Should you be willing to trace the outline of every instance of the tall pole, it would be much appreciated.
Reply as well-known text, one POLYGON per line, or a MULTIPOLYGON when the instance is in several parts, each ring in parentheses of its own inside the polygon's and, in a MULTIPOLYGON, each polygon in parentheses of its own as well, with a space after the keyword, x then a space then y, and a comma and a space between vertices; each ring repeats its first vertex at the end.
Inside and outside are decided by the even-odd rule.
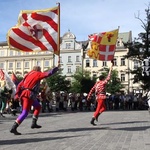
POLYGON ((85 48, 83 44, 82 46, 81 52, 82 58, 82 76, 83 78, 83 74, 84 62, 84 54, 85 48))
POLYGON ((55 66, 55 54, 53 54, 53 69, 55 66))
POLYGON ((83 74, 84 62, 84 50, 82 45, 82 51, 81 49, 82 53, 82 76, 83 78, 83 74))
POLYGON ((58 65, 60 65, 60 3, 56 3, 58 4, 58 45, 59 43, 58 48, 58 52, 59 50, 58 57, 58 65))
POLYGON ((129 58, 128 60, 128 71, 127 69, 128 73, 127 71, 128 75, 128 93, 129 95, 130 87, 130 79, 129 68, 130 70, 129 65, 129 58))
POLYGON ((85 51, 88 46, 89 42, 89 40, 87 40, 86 43, 82 43, 81 56, 82 54, 82 76, 83 78, 83 73, 84 65, 85 51))

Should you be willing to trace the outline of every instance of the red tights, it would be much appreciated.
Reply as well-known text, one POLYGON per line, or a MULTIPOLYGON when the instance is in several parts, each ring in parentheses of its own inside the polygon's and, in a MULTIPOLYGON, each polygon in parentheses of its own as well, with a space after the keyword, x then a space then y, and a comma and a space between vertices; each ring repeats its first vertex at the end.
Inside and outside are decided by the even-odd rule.
POLYGON ((33 116, 37 117, 37 119, 40 112, 41 107, 40 103, 36 100, 32 100, 26 97, 23 97, 22 100, 22 112, 21 113, 18 117, 16 121, 16 123, 17 121, 20 125, 22 122, 27 116, 31 108, 31 106, 33 106, 35 110, 34 111, 33 116))
POLYGON ((98 99, 97 102, 97 107, 95 112, 94 113, 93 117, 96 118, 100 115, 98 114, 100 114, 106 110, 105 101, 105 99, 98 99))

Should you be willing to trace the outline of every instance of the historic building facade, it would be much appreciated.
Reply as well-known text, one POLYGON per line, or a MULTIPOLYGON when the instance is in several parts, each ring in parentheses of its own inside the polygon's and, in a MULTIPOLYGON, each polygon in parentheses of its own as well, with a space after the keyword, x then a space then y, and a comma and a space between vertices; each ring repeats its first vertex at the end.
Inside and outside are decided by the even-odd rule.
MULTIPOLYGON (((71 81, 73 74, 81 68, 87 70, 91 71, 91 77, 95 76, 99 76, 101 72, 99 71, 104 67, 108 67, 110 66, 110 62, 109 62, 94 60, 90 58, 86 55, 86 51, 90 48, 90 44, 88 44, 88 47, 83 52, 83 44, 87 43, 88 39, 87 41, 76 41, 76 36, 68 30, 61 38, 60 51, 60 62, 63 76, 64 75, 66 75, 67 79, 71 81)), ((42 71, 44 71, 55 66, 57 66, 58 62, 58 56, 53 54, 52 52, 36 52, 38 53, 32 52, 25 52, 10 50, 8 47, 7 42, 0 42, 0 68, 6 70, 11 75, 12 71, 17 75, 23 76, 28 72, 31 70, 34 65, 40 65, 42 69, 42 71)), ((143 92, 140 88, 139 84, 133 84, 132 80, 130 80, 134 77, 129 72, 130 69, 134 69, 135 68, 139 65, 137 61, 135 60, 124 59, 123 55, 127 55, 128 49, 124 47, 123 42, 130 42, 132 39, 132 32, 130 31, 131 32, 120 33, 117 42, 115 54, 114 59, 114 69, 118 70, 118 75, 123 84, 124 84, 125 88, 123 89, 126 93, 129 92, 135 91, 136 92, 143 92)))

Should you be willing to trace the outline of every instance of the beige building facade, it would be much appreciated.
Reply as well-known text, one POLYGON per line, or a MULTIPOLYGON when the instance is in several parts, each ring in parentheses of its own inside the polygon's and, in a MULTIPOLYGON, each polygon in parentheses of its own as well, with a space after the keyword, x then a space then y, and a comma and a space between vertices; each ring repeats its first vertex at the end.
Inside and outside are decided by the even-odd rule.
MULTIPOLYGON (((61 66, 63 75, 66 75, 67 80, 71 80, 73 74, 77 71, 82 67, 83 69, 88 70, 91 72, 91 77, 94 76, 99 76, 100 74, 100 70, 104 67, 108 67, 110 66, 110 62, 100 61, 91 59, 86 55, 86 51, 91 47, 88 46, 84 52, 85 53, 85 57, 83 59, 83 48, 82 44, 85 42, 81 41, 76 41, 76 38, 74 34, 69 31, 63 35, 61 39, 60 50, 61 66)), ((10 50, 8 46, 7 42, 0 42, 0 69, 6 70, 11 76, 12 72, 12 71, 17 75, 23 76, 33 68, 33 66, 37 65, 41 66, 42 71, 44 71, 57 65, 58 63, 58 56, 54 56, 53 53, 48 51, 44 52, 26 52, 10 50)), ((131 80, 134 76, 129 73, 130 68, 132 70, 140 64, 135 60, 124 59, 123 55, 127 55, 128 49, 124 47, 123 42, 130 42, 132 39, 132 33, 131 31, 123 33, 119 33, 119 36, 117 41, 115 54, 114 59, 114 69, 118 70, 118 75, 122 83, 125 87, 126 88, 122 89, 125 93, 132 92, 134 92, 133 91, 137 93, 142 92, 142 89, 140 88, 140 84, 133 84, 133 81, 131 80)))

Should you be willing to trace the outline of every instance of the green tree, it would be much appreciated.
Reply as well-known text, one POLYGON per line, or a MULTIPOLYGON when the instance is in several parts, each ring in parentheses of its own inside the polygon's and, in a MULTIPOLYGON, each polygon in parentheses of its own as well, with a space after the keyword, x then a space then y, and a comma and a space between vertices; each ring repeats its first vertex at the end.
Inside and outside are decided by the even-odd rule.
POLYGON ((70 81, 68 80, 66 80, 66 76, 62 76, 61 73, 61 71, 56 72, 54 75, 53 75, 47 78, 46 81, 48 85, 53 92, 58 91, 67 91, 67 93, 70 89, 70 81))
POLYGON ((146 58, 150 56, 150 2, 148 6, 145 10, 146 15, 146 19, 142 20, 140 17, 140 13, 139 13, 134 17, 137 19, 141 22, 142 25, 141 25, 144 30, 144 32, 139 33, 138 38, 136 38, 130 43, 124 43, 124 44, 129 50, 126 56, 124 57, 130 59, 134 61, 134 60, 138 61, 140 65, 137 69, 131 70, 131 73, 135 75, 133 79, 133 83, 137 83, 138 82, 142 83, 141 86, 143 89, 147 89, 150 88, 150 76, 142 76, 142 61, 146 58))
POLYGON ((80 70, 80 71, 76 73, 73 75, 73 79, 71 87, 71 92, 82 93, 88 93, 94 84, 95 82, 95 78, 91 79, 90 74, 90 72, 86 70, 80 70))
MULTIPOLYGON (((106 92, 113 94, 117 92, 119 92, 123 89, 121 88, 124 88, 123 84, 121 82, 119 77, 118 76, 118 71, 116 70, 112 70, 111 77, 107 85, 106 86, 106 92)), ((103 75, 106 77, 107 77, 109 70, 108 68, 103 68, 102 70, 101 68, 102 74, 103 75)))

